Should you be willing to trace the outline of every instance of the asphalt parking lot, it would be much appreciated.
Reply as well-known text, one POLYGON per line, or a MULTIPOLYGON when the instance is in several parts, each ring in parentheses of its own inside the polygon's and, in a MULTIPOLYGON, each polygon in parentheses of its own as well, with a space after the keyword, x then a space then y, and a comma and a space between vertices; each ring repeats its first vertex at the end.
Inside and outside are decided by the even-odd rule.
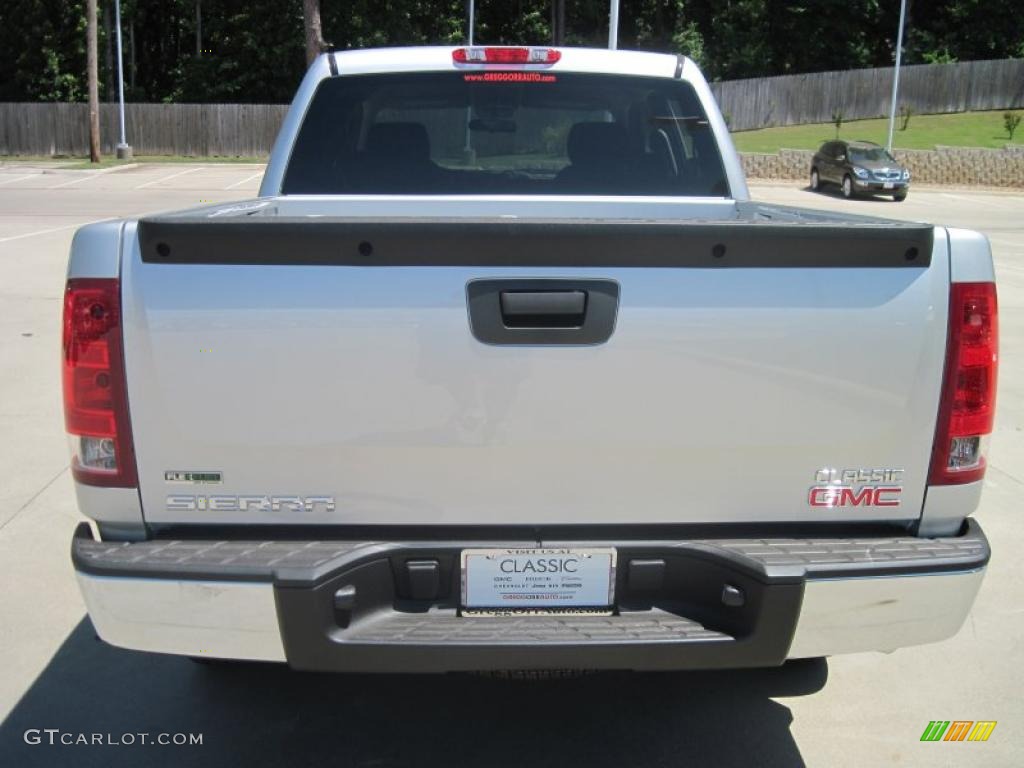
POLYGON ((116 650, 96 640, 73 578, 67 547, 77 519, 63 433, 59 372, 60 312, 67 252, 74 229, 86 222, 253 196, 263 168, 236 164, 140 165, 86 172, 19 164, 0 164, 0 293, 7 308, 0 318, 0 515, 0 638, 5 658, 0 683, 0 765, 260 765, 470 766, 881 765, 1024 765, 1024 698, 1024 592, 1018 560, 1024 548, 1019 502, 1024 472, 1024 194, 915 188, 903 204, 884 200, 844 201, 835 195, 811 193, 794 184, 753 184, 754 197, 767 201, 914 219, 982 230, 992 241, 1000 290, 1002 357, 998 423, 980 518, 995 549, 989 572, 971 617, 956 637, 941 644, 883 654, 861 654, 764 670, 650 675, 597 675, 570 680, 514 681, 461 676, 434 678, 312 675, 260 664, 205 668, 183 659, 116 650), (57 746, 25 744, 25 730, 50 728, 72 733, 202 733, 202 746, 57 746), (998 725, 987 743, 920 743, 921 731, 934 720, 997 720, 998 725))

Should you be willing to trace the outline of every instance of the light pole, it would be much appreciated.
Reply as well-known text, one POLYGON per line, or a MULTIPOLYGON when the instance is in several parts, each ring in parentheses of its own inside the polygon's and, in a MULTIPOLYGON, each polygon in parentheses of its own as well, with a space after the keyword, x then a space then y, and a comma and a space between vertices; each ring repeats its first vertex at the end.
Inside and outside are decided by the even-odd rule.
POLYGON ((617 49, 618 30, 619 22, 619 0, 611 0, 610 5, 609 32, 609 38, 608 47, 611 51, 617 49))
POLYGON ((116 148, 116 158, 121 159, 132 159, 132 147, 126 143, 124 87, 122 42, 121 25, 120 0, 115 0, 115 14, 119 95, 119 109, 120 141, 116 148))
POLYGON ((906 4, 906 0, 901 0, 899 24, 892 91, 892 95, 889 119, 888 132, 888 137, 886 147, 887 151, 891 153, 892 151, 895 117, 897 104, 898 86, 900 69, 906 4))

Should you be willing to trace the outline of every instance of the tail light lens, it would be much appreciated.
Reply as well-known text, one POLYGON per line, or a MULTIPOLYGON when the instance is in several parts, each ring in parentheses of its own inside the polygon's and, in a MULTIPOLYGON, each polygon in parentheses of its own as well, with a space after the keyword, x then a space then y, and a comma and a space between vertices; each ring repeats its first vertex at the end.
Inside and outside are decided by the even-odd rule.
POLYGON ((489 47, 459 48, 452 52, 453 61, 462 64, 469 63, 492 64, 553 64, 559 61, 562 53, 556 49, 546 48, 500 47, 487 46, 489 47))
POLYGON ((136 486, 136 468, 128 414, 123 352, 119 280, 115 279, 69 279, 64 299, 62 376, 66 429, 70 438, 72 474, 78 482, 97 486, 132 487, 136 486))
POLYGON ((998 356, 998 313, 995 283, 954 283, 951 287, 947 356, 937 429, 931 465, 930 483, 934 485, 962 484, 975 481, 984 477, 987 437, 993 430, 995 409, 998 356))

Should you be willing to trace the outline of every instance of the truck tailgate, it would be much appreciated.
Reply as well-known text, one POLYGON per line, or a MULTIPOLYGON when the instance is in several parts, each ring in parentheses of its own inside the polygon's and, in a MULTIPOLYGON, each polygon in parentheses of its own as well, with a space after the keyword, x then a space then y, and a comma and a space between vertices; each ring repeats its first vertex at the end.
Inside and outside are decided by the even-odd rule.
POLYGON ((149 523, 397 524, 530 524, 693 523, 908 520, 919 517, 925 489, 944 358, 949 275, 945 232, 921 226, 759 221, 756 216, 732 222, 260 219, 218 221, 168 217, 143 221, 125 249, 123 281, 127 381, 144 513, 149 523), (609 285, 614 296, 608 337, 573 344, 571 334, 532 334, 501 336, 503 321, 495 318, 498 337, 483 341, 468 309, 472 284, 508 285, 508 293, 546 293, 544 279, 562 293, 583 292, 588 312, 598 305, 594 285, 609 285), (884 495, 862 494, 864 488, 886 488, 884 495))

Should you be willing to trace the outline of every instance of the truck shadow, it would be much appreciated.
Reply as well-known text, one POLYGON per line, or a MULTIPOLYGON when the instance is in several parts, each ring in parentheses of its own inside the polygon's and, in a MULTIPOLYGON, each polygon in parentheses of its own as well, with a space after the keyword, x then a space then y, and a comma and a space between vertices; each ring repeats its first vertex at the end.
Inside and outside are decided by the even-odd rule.
POLYGON ((604 766, 721 765, 796 766, 804 763, 790 731, 791 711, 771 698, 809 695, 822 689, 829 673, 825 660, 796 661, 776 669, 650 674, 606 673, 551 680, 512 680, 470 676, 363 676, 296 673, 281 665, 240 664, 198 665, 179 657, 147 655, 113 648, 97 640, 88 619, 83 619, 0 727, 0 763, 13 766, 312 765, 393 767, 406 766, 604 766), (43 732, 41 745, 26 744, 25 730, 48 728, 72 735, 104 733, 123 741, 121 734, 202 733, 201 746, 119 746, 49 745, 43 732))

